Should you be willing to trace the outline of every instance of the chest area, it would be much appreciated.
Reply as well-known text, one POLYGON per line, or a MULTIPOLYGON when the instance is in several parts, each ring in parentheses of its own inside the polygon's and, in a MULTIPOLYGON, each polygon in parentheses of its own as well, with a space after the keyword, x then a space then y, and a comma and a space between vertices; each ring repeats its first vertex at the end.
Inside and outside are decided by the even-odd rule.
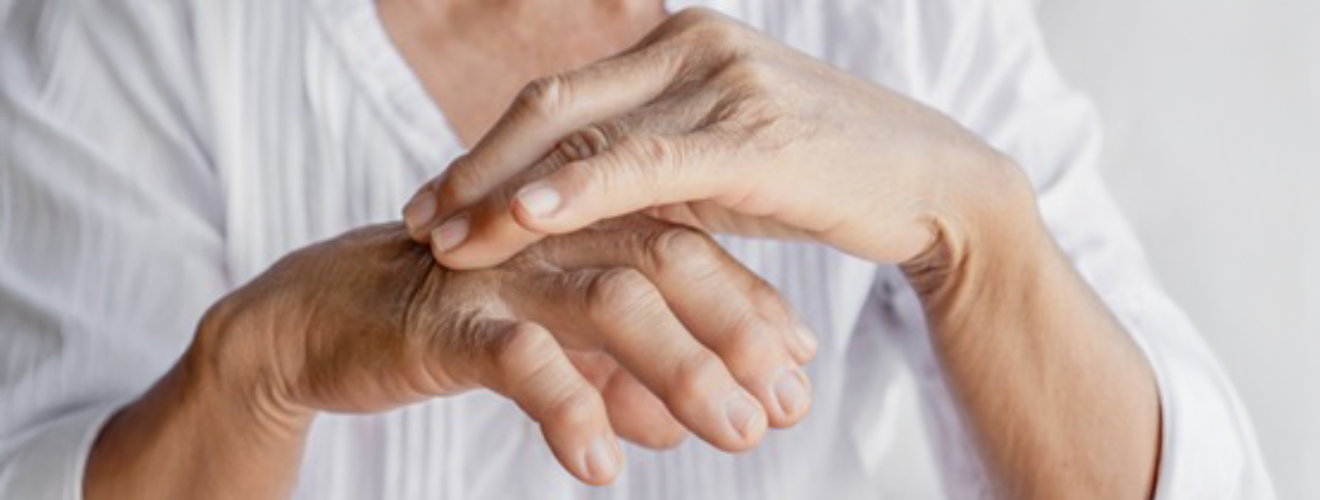
POLYGON ((611 6, 593 3, 579 3, 556 7, 555 2, 507 3, 473 3, 467 8, 434 9, 429 13, 415 8, 411 3, 385 0, 377 3, 383 28, 463 144, 474 145, 494 124, 525 85, 537 78, 566 73, 625 50, 667 18, 662 0, 640 0, 617 2, 611 6))

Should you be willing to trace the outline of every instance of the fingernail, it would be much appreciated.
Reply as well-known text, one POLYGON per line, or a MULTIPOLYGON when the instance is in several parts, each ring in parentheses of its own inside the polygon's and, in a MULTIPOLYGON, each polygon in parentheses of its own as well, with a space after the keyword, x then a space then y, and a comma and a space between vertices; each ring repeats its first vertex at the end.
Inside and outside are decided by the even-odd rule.
POLYGON ((405 223, 410 229, 415 230, 424 227, 430 223, 435 216, 436 203, 434 194, 429 190, 425 190, 417 194, 405 207, 404 212, 405 223))
POLYGON ((807 397, 806 377, 797 366, 787 366, 782 369, 774 388, 775 395, 783 415, 790 416, 798 414, 807 402, 807 397))
POLYGON ((731 425, 740 435, 744 439, 750 438, 752 424, 757 410, 757 403, 752 399, 751 395, 741 390, 736 390, 726 399, 726 417, 731 425))
POLYGON ((805 324, 799 323, 796 328, 796 333, 803 343, 811 352, 815 352, 818 347, 818 341, 814 333, 805 324))
POLYGON ((595 480, 605 480, 613 476, 618 465, 618 461, 616 457, 616 445, 609 442, 613 440, 604 436, 600 436, 595 439, 587 450, 585 458, 586 471, 589 477, 595 480))
POLYGON ((435 251, 443 253, 448 251, 456 247, 466 239, 469 231, 470 223, 470 217, 466 214, 460 214, 451 218, 442 224, 432 232, 432 246, 435 251))
POLYGON ((557 191, 545 181, 537 181, 522 188, 516 196, 517 202, 530 214, 537 217, 545 217, 551 215, 560 205, 561 199, 557 191))

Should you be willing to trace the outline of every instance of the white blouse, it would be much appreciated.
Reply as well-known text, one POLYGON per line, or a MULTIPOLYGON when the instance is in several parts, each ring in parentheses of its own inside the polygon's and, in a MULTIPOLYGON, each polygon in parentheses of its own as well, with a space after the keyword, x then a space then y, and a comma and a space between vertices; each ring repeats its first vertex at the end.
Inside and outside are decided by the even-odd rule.
MULTIPOLYGON (((165 374, 189 343, 199 317, 209 305, 296 247, 366 224, 394 219, 413 190, 463 151, 455 135, 389 41, 371 0, 0 0, 0 499, 79 498, 88 449, 105 419, 165 374)), ((584 487, 559 468, 532 422, 507 400, 485 390, 370 416, 324 415, 314 425, 295 495, 308 499, 699 498, 978 498, 990 495, 988 480, 931 355, 919 303, 896 269, 856 260, 817 244, 721 238, 732 253, 779 288, 821 337, 819 356, 807 369, 815 387, 813 411, 798 427, 771 433, 755 451, 730 456, 696 439, 663 453, 627 446, 627 470, 612 487, 584 487)), ((712 0, 669 4, 707 3, 791 46, 943 110, 1019 161, 1034 179, 1046 221, 1064 249, 1133 335, 1157 375, 1164 417, 1158 498, 1268 498, 1274 496, 1247 416, 1229 381, 1190 321, 1155 283, 1135 239, 1094 171, 1100 136, 1094 109, 1062 81, 1045 53, 1028 0, 712 0)))

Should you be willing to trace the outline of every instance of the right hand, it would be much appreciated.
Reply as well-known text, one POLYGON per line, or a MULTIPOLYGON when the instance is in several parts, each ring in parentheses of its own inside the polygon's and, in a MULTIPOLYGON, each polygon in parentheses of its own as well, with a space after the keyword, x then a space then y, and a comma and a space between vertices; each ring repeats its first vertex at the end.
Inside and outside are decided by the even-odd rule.
POLYGON ((500 266, 481 271, 452 271, 435 265, 426 247, 412 242, 400 224, 367 227, 293 253, 208 312, 207 324, 220 325, 198 340, 221 358, 256 367, 254 381, 279 415, 313 415, 316 411, 373 412, 484 386, 510 398, 538 423, 558 460, 579 479, 592 484, 610 483, 623 465, 615 434, 652 448, 676 445, 687 429, 721 449, 733 451, 754 447, 769 426, 790 426, 804 416, 810 404, 810 386, 800 367, 814 355, 815 343, 773 288, 737 263, 702 232, 635 216, 608 221, 573 234, 547 238, 500 266))

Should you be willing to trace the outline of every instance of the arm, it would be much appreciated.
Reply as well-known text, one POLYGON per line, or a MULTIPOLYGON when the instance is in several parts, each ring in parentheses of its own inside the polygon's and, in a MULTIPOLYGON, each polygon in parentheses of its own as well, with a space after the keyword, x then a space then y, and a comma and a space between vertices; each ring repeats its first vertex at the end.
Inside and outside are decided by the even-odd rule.
MULTIPOLYGON (((941 44, 917 44, 922 49, 905 52, 904 66, 916 70, 908 77, 917 82, 946 82, 940 85, 912 84, 911 93, 945 111, 1012 157, 1028 176, 1037 193, 1036 205, 1055 245, 1121 327, 1150 369, 1129 371, 1149 372, 1158 389, 1159 428, 1152 494, 1159 498, 1273 498, 1249 419, 1230 382, 1195 327, 1161 289, 1146 263, 1138 242, 1106 190, 1096 168, 1101 136, 1095 110, 1056 73, 1026 2, 967 1, 950 10, 955 28, 941 44)), ((935 380, 930 387, 931 409, 947 413, 934 419, 932 432, 955 438, 977 432, 951 428, 959 411, 956 390, 950 380, 935 380)), ((943 449, 945 463, 957 477, 978 476, 982 471, 963 469, 967 462, 943 449)), ((1102 367, 1085 351, 1076 371, 1094 373, 1102 367)), ((1139 414, 1131 414, 1120 423, 1138 423, 1139 414)), ((924 347, 909 351, 925 358, 924 347)), ((919 359, 918 363, 943 362, 938 359, 919 359)), ((1091 427, 1090 420, 1082 420, 1078 427, 1091 427)))
MULTIPOLYGON (((950 389, 1000 491, 1008 498, 1145 498, 1153 495, 1159 446, 1159 403, 1150 367, 1129 336, 1056 245, 1037 214, 1030 187, 1024 177, 1001 183, 981 208, 956 212, 959 222, 936 219, 940 237, 930 249, 902 266, 925 309, 933 349, 950 389)), ((1016 172, 1012 165, 997 167, 1016 172)))
POLYGON ((489 388, 511 398, 540 425, 546 440, 564 467, 587 483, 608 484, 622 469, 622 457, 615 435, 653 446, 676 445, 686 428, 723 450, 749 449, 764 435, 769 416, 777 426, 792 425, 808 411, 809 393, 799 367, 813 354, 797 335, 791 314, 774 292, 695 231, 637 218, 601 225, 578 234, 546 240, 496 269, 458 272, 437 268, 424 248, 409 240, 399 225, 372 226, 296 252, 210 309, 185 357, 147 394, 118 413, 103 430, 91 456, 85 486, 88 498, 285 496, 293 485, 307 427, 318 412, 376 412, 477 388, 489 388), (784 373, 801 386, 792 399, 781 391, 784 373), (696 280, 710 281, 699 291, 687 286, 696 280), (687 265, 665 265, 679 255, 687 265))
POLYGON ((546 79, 531 85, 503 122, 423 196, 435 196, 433 217, 409 213, 414 237, 431 241, 437 259, 455 266, 483 266, 544 235, 569 231, 602 217, 638 210, 714 230, 756 235, 814 238, 873 261, 901 263, 921 295, 932 329, 931 339, 965 422, 972 431, 1000 490, 1013 496, 1149 496, 1156 472, 1160 415, 1151 369, 1124 329, 1056 245, 1038 213, 1033 187, 1020 166, 942 114, 897 94, 842 74, 706 12, 688 11, 674 17, 638 47, 587 70, 546 79), (537 148, 550 148, 572 159, 563 166, 508 164, 537 148), (482 220, 458 239, 446 230, 451 220, 482 220), (567 136, 555 147, 529 138, 567 136))
POLYGON ((225 298, 196 326, 208 307, 232 287, 224 265, 225 243, 216 174, 207 163, 205 118, 194 104, 203 101, 187 40, 158 39, 162 26, 137 26, 173 19, 175 4, 152 6, 149 16, 118 3, 76 9, 64 2, 21 2, 0 14, 0 56, 8 63, 0 78, 0 248, 0 498, 276 496, 290 488, 308 422, 320 411, 382 411, 426 398, 479 387, 500 391, 538 420, 551 449, 570 472, 591 483, 609 482, 622 467, 614 435, 653 447, 675 446, 689 430, 727 451, 751 448, 771 426, 792 426, 810 407, 809 383, 797 367, 811 356, 784 305, 769 288, 694 231, 643 224, 603 227, 543 248, 551 254, 507 268, 445 277, 429 256, 394 229, 386 239, 347 238, 301 252, 258 281, 225 298), (471 322, 445 323, 486 307, 511 314, 471 322), (399 293, 426 279, 415 309, 399 293), (712 279, 709 286, 688 290, 697 279, 712 279), (394 372, 372 371, 384 359, 394 372), (383 345, 360 345, 369 339, 391 339, 383 345), (634 321, 639 310, 651 321, 634 321))
MULTIPOLYGON (((287 498, 297 474, 303 443, 313 415, 307 411, 294 409, 285 396, 265 389, 250 368, 254 363, 235 363, 232 355, 213 355, 206 346, 235 340, 221 338, 228 327, 214 312, 204 319, 198 333, 198 342, 144 396, 120 411, 105 424, 91 450, 82 487, 87 499, 144 498, 287 498)), ((231 330, 227 335, 242 335, 231 330)))

